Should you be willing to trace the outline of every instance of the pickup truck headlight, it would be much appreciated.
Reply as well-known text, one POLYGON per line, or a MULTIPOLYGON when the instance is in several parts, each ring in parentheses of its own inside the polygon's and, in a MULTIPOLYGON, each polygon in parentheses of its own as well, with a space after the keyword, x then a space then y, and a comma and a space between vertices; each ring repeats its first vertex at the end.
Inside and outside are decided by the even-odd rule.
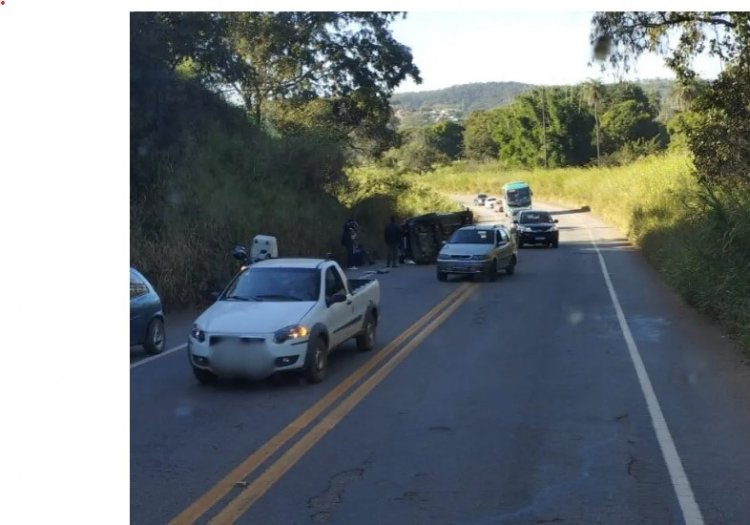
POLYGON ((482 255, 474 255, 470 258, 473 260, 487 260, 488 258, 489 257, 485 254, 480 254, 482 255))
POLYGON ((194 325, 191 331, 191 336, 195 339, 200 342, 204 342, 205 340, 205 333, 204 331, 199 329, 197 325, 194 325))
POLYGON ((300 325, 291 325, 276 331, 274 335, 274 341, 277 343, 282 343, 290 339, 294 340, 299 339, 303 339, 309 335, 309 330, 307 327, 300 325))

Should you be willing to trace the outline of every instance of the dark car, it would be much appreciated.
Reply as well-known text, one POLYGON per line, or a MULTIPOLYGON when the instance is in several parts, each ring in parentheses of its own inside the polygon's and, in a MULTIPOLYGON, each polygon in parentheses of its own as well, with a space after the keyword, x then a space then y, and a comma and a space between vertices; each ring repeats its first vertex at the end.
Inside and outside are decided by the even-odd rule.
POLYGON ((166 342, 164 326, 164 317, 161 300, 151 283, 138 271, 130 268, 130 340, 131 346, 142 345, 147 353, 154 355, 163 352, 166 342))
POLYGON ((520 248, 525 244, 543 244, 557 248, 559 244, 559 232, 556 224, 558 220, 553 218, 549 212, 536 210, 521 210, 513 222, 518 247, 520 248))
POLYGON ((402 247, 401 262, 409 258, 418 264, 430 264, 435 262, 444 241, 448 240, 455 231, 464 226, 473 224, 473 216, 472 211, 468 210, 451 213, 432 213, 408 219, 402 225, 402 247))

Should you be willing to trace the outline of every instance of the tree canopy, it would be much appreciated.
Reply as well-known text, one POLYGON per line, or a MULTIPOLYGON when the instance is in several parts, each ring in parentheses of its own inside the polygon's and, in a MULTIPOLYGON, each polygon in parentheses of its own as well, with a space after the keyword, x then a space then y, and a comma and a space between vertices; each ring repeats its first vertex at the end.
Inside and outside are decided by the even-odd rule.
POLYGON ((750 187, 750 47, 750 12, 599 12, 593 17, 590 37, 595 57, 607 67, 629 68, 634 60, 646 51, 654 51, 665 57, 666 64, 676 73, 682 87, 678 95, 683 103, 689 99, 696 114, 672 123, 672 129, 680 129, 692 153, 699 180, 705 184, 713 184, 750 187), (703 52, 721 58, 725 67, 717 80, 703 83, 697 81, 692 59, 703 52))

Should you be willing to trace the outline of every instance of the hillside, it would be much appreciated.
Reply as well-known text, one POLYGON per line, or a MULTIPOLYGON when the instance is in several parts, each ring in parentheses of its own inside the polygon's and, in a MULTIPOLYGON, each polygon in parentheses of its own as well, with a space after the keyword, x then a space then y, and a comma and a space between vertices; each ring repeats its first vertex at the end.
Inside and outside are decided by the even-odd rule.
MULTIPOLYGON (((458 85, 438 90, 394 94, 390 100, 399 121, 399 127, 403 129, 428 125, 444 120, 462 121, 473 111, 492 108, 508 104, 517 96, 537 86, 518 82, 487 82, 458 85)), ((672 88, 673 81, 665 79, 647 79, 636 82, 646 91, 658 94, 662 102, 666 101, 672 88)))
POLYGON ((394 94, 391 100, 395 112, 400 121, 400 126, 404 128, 427 125, 442 120, 462 120, 472 111, 505 105, 511 101, 518 95, 533 88, 533 85, 516 82, 489 82, 459 85, 439 90, 394 94))

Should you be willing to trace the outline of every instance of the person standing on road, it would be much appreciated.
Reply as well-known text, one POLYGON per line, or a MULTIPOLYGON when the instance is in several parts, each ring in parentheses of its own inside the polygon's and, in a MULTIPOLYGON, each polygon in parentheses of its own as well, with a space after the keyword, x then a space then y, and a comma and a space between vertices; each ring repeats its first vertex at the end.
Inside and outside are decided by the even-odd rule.
POLYGON ((384 239, 387 246, 387 266, 395 268, 398 266, 398 257, 399 247, 401 240, 401 230, 396 221, 395 216, 391 216, 390 221, 385 227, 384 235, 384 239))
POLYGON ((347 257, 347 269, 356 270, 355 261, 355 251, 357 240, 357 235, 358 225, 352 216, 344 225, 341 242, 345 248, 347 257))

